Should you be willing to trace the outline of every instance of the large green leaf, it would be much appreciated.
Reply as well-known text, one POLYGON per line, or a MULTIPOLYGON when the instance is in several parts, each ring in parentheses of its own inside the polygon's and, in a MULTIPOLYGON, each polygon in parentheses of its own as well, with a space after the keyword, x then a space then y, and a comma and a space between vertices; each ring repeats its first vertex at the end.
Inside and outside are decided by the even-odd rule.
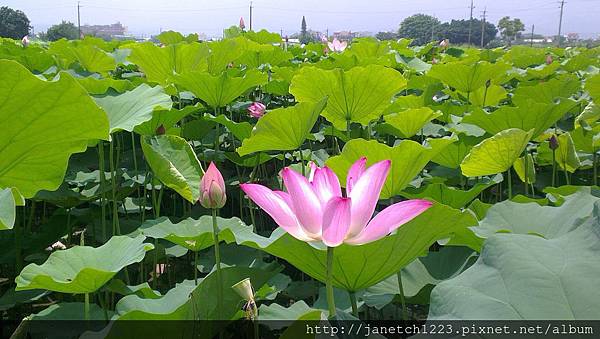
POLYGON ((251 136, 243 141, 242 146, 238 148, 237 152, 242 156, 261 151, 269 151, 274 150, 281 151, 298 149, 305 141, 318 118, 326 103, 327 98, 315 103, 300 103, 292 107, 282 108, 276 109, 269 112, 259 120, 252 132, 251 136))
POLYGON ((134 238, 123 236, 113 236, 108 242, 97 248, 85 246, 76 246, 67 250, 53 252, 43 265, 31 264, 27 265, 15 280, 17 285, 16 290, 24 290, 37 288, 66 293, 90 293, 95 292, 126 266, 141 261, 144 257, 146 252, 154 247, 150 244, 144 243, 145 237, 141 236, 134 238))
POLYGON ((600 291, 597 287, 600 274, 600 249, 598 245, 600 238, 599 226, 596 214, 589 222, 573 231, 553 239, 545 239, 539 236, 518 234, 497 234, 487 239, 480 257, 474 265, 458 276, 437 285, 432 292, 430 309, 428 319, 433 320, 465 319, 514 320, 520 319, 535 320, 579 320, 600 318, 600 291))
POLYGON ((147 136, 142 138, 141 146, 145 157, 152 170, 154 176, 168 187, 174 190, 191 203, 195 203, 198 199, 200 195, 200 181, 204 172, 198 159, 194 151, 185 139, 172 135, 160 135, 158 136, 147 136))
POLYGON ((585 84, 585 88, 593 98, 595 103, 599 105, 600 105, 600 74, 598 74, 594 76, 587 79, 586 80, 585 84))
MULTIPOLYGON (((478 223, 469 211, 462 212, 435 202, 432 207, 408 223, 399 228, 396 233, 374 242, 359 246, 343 245, 336 247, 334 252, 333 279, 334 286, 351 291, 357 291, 373 285, 395 273, 418 257, 426 253, 430 245, 439 239, 448 238, 452 233, 463 230, 478 223)), ((251 227, 247 227, 244 233, 242 228, 233 232, 222 231, 223 239, 228 242, 232 242, 260 249, 285 260, 307 274, 320 281, 325 281, 326 265, 326 247, 321 244, 311 244, 294 238, 280 229, 276 230, 268 239, 252 233, 251 227)))
POLYGON ((435 157, 432 158, 432 161, 443 166, 450 168, 459 168, 463 160, 468 154, 472 147, 479 143, 480 139, 481 138, 460 134, 457 142, 451 144, 446 147, 443 152, 438 153, 435 157))
MULTIPOLYGON (((148 237, 155 238, 164 239, 193 251, 199 251, 203 249, 214 245, 214 241, 212 221, 212 217, 208 215, 204 215, 198 219, 187 218, 177 223, 173 223, 166 217, 146 221, 138 230, 142 234, 148 237)), ((228 229, 234 229, 245 226, 238 218, 225 219, 220 217, 216 220, 219 230, 228 229)))
POLYGON ((389 114, 384 116, 384 121, 394 129, 398 131, 397 136, 404 138, 410 138, 419 132, 423 127, 426 124, 432 120, 442 115, 442 113, 438 111, 434 111, 428 107, 423 107, 419 108, 407 109, 397 113, 389 114))
POLYGON ((133 131, 134 128, 142 123, 152 119, 152 114, 155 108, 160 108, 168 110, 172 108, 172 102, 170 96, 165 93, 162 87, 158 86, 152 87, 146 84, 142 84, 132 90, 116 96, 106 96, 95 99, 97 104, 107 113, 109 120, 111 133, 120 130, 133 131))
POLYGON ((558 98, 568 98, 581 89, 581 82, 577 77, 571 74, 564 74, 558 77, 545 82, 531 82, 518 87, 514 92, 512 100, 517 106, 525 106, 529 100, 549 104, 554 102, 558 98))
POLYGON ((341 154, 328 159, 326 163, 338 176, 343 185, 346 181, 346 176, 348 171, 352 164, 362 157, 367 157, 367 166, 386 159, 391 160, 392 163, 390 172, 381 193, 381 198, 384 199, 392 197, 400 193, 429 162, 435 156, 444 150, 446 146, 456 141, 456 138, 445 138, 436 139, 427 139, 427 144, 424 146, 413 141, 409 140, 404 140, 394 147, 390 147, 375 140, 354 139, 345 144, 341 154))
POLYGON ((16 205, 12 190, 11 188, 6 188, 0 191, 0 230, 12 229, 16 218, 16 205))
POLYGON ((75 43, 62 39, 52 43, 49 48, 49 53, 54 54, 66 61, 66 66, 69 66, 71 63, 76 61, 81 67, 90 72, 96 72, 105 74, 115 69, 116 65, 115 59, 112 56, 101 49, 91 44, 81 44, 75 45, 75 43))
POLYGON ((249 123, 245 121, 239 122, 233 121, 224 115, 213 116, 213 115, 206 113, 203 117, 204 121, 214 122, 224 126, 239 140, 243 140, 250 137, 252 133, 253 126, 249 123))
POLYGON ((199 111, 203 108, 201 104, 197 104, 192 106, 187 106, 182 109, 177 109, 173 108, 169 109, 157 109, 153 111, 152 119, 134 127, 134 132, 144 135, 155 135, 158 127, 162 125, 166 130, 167 134, 172 127, 185 117, 199 111))
POLYGON ((488 175, 500 173, 509 169, 524 150, 532 135, 533 129, 528 132, 515 128, 511 128, 500 132, 473 147, 468 155, 463 160, 461 164, 462 173, 466 176, 471 177, 488 175))
POLYGON ((556 238, 565 234, 571 231, 578 226, 579 219, 588 217, 592 213, 594 205, 600 199, 590 194, 590 188, 583 188, 571 195, 565 196, 563 204, 557 207, 545 206, 541 206, 536 203, 518 203, 507 200, 496 204, 489 208, 485 217, 477 227, 471 229, 479 236, 484 238, 489 237, 498 232, 508 233, 507 232, 522 234, 535 234, 543 236, 545 238, 556 238))
POLYGON ((340 69, 330 70, 324 70, 313 67, 304 67, 292 80, 290 91, 299 102, 317 102, 328 96, 327 106, 322 115, 340 130, 346 130, 347 121, 358 122, 364 125, 379 117, 385 108, 389 106, 394 95, 406 86, 406 81, 398 71, 378 65, 371 65, 364 67, 355 67, 348 71, 344 71, 340 69))
POLYGON ((563 99, 557 104, 546 104, 528 100, 522 106, 518 107, 503 106, 491 113, 487 113, 481 109, 477 109, 463 118, 462 123, 467 123, 476 125, 482 128, 487 132, 491 134, 496 134, 506 129, 517 128, 527 131, 533 129, 533 138, 543 133, 554 124, 570 110, 578 104, 574 101, 569 99, 563 99))
POLYGON ((173 77, 176 84, 191 91, 197 97, 207 103, 210 107, 215 108, 224 107, 249 90, 267 82, 267 75, 255 70, 250 70, 243 76, 230 76, 228 71, 216 76, 207 72, 193 71, 176 75, 173 77))
POLYGON ((128 58, 132 62, 139 66, 145 74, 148 81, 158 83, 162 85, 167 85, 171 83, 173 74, 178 73, 186 73, 192 71, 199 71, 206 70, 208 66, 206 60, 210 51, 206 44, 195 43, 170 45, 162 48, 151 42, 136 44, 129 46, 132 50, 128 58))
POLYGON ((485 61, 481 61, 473 64, 469 64, 461 62, 456 62, 434 65, 426 75, 440 80, 449 86, 459 91, 466 93, 470 93, 474 92, 485 85, 487 81, 493 81, 502 76, 511 67, 503 63, 492 64, 485 61))
POLYGON ((108 139, 108 118, 97 106, 84 89, 69 75, 63 74, 59 80, 52 82, 43 81, 33 75, 24 67, 13 61, 0 60, 0 113, 5 131, 0 135, 0 188, 15 187, 26 199, 33 196, 41 189, 55 190, 63 180, 70 154, 84 151, 90 139, 108 139))

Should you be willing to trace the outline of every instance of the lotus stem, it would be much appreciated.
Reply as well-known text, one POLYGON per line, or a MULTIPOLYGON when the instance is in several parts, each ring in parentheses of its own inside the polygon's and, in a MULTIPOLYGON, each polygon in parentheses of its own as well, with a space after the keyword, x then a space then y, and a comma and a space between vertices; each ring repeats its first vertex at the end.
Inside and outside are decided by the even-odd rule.
POLYGON ((303 176, 306 176, 305 161, 302 150, 303 149, 299 148, 299 155, 301 162, 302 171, 301 171, 303 176))
POLYGON ((31 230, 34 218, 35 218, 36 202, 32 200, 31 202, 30 211, 29 215, 28 220, 25 231, 28 233, 32 231, 31 230))
POLYGON ((402 275, 401 270, 397 272, 397 276, 399 291, 400 298, 402 310, 402 320, 405 320, 404 321, 408 320, 408 313, 406 304, 402 280, 402 275))
POLYGON ((85 293, 84 296, 84 317, 86 321, 89 321, 90 319, 90 308, 89 293, 85 293))
POLYGON ((156 290, 157 282, 158 274, 157 274, 158 254, 158 239, 156 238, 154 239, 153 260, 153 265, 152 270, 153 274, 152 281, 152 288, 156 290))
POLYGON ((17 212, 17 216, 15 219, 14 229, 15 243, 15 270, 16 272, 20 272, 23 265, 22 250, 22 227, 19 223, 19 218, 17 212))
MULTIPOLYGON (((220 147, 219 138, 220 140, 220 127, 219 123, 216 123, 215 129, 216 128, 214 144, 214 149, 215 153, 214 155, 216 161, 217 153, 219 151, 220 147)), ((216 108, 215 107, 214 112, 215 118, 218 114, 218 108, 216 108)))
POLYGON ((552 187, 556 187, 556 150, 552 150, 552 179, 551 181, 552 187))
POLYGON ((509 200, 512 199, 512 182, 511 173, 511 169, 510 167, 507 171, 507 178, 508 194, 508 198, 509 200))
MULTIPOLYGON (((133 157, 133 161, 135 174, 136 179, 138 179, 138 173, 139 175, 138 169, 137 156, 134 132, 131 132, 131 141, 133 157)), ((136 188, 138 198, 140 198, 140 189, 139 184, 136 188)), ((138 204, 138 209, 141 216, 142 210, 142 206, 138 204)))
POLYGON ((593 155, 593 185, 596 186, 597 186, 597 155, 596 150, 594 150, 593 155))
POLYGON ((524 179, 525 195, 527 196, 529 195, 528 180, 528 154, 529 153, 525 152, 524 161, 524 179))
POLYGON ((352 314, 356 317, 358 318, 359 317, 358 310, 356 295, 354 291, 349 291, 348 293, 350 298, 352 310, 352 314))
POLYGON ((217 300, 218 320, 223 318, 222 312, 223 294, 223 285, 221 267, 218 230, 217 223, 217 209, 212 209, 213 232, 214 242, 214 248, 216 271, 218 283, 217 294, 217 300))
POLYGON ((566 168, 566 164, 565 163, 564 176, 565 174, 566 185, 570 185, 570 180, 568 172, 566 168))
POLYGON ((100 189, 101 193, 100 197, 101 213, 102 237, 102 241, 105 241, 107 239, 106 214, 105 200, 106 202, 105 189, 106 185, 105 168, 104 144, 101 139, 98 143, 99 165, 100 189))
POLYGON ((334 318, 336 315, 336 309, 335 305, 333 287, 332 283, 333 277, 333 267, 334 251, 334 247, 327 247, 327 255, 326 278, 326 291, 328 306, 329 314, 329 318, 334 318))
POLYGON ((346 134, 348 141, 351 139, 351 122, 348 118, 348 120, 346 120, 346 134))
POLYGON ((67 215, 66 225, 67 231, 67 241, 70 246, 72 242, 72 234, 71 215, 71 209, 69 208, 66 209, 67 215))
POLYGON ((195 251, 194 254, 194 277, 195 285, 199 284, 198 283, 198 255, 199 257, 198 252, 199 251, 195 251))
POLYGON ((109 148, 109 163, 111 174, 111 184, 112 192, 111 192, 113 212, 112 215, 113 220, 112 221, 112 229, 113 235, 120 235, 120 229, 118 217, 118 208, 116 200, 116 174, 114 158, 114 145, 115 141, 111 140, 109 148))

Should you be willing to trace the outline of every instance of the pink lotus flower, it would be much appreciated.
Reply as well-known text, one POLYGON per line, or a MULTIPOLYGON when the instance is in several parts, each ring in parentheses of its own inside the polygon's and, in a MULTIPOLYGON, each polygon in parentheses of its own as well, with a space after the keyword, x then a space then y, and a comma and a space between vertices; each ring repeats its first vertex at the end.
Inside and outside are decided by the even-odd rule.
POLYGON ((263 116, 265 114, 266 106, 260 102, 253 102, 248 108, 249 115, 255 118, 259 118, 263 116))
POLYGON ((225 205, 226 199, 226 190, 224 180, 220 172, 212 161, 202 179, 200 185, 200 202, 203 207, 213 209, 221 208, 225 205))
POLYGON ((328 42, 328 47, 330 51, 335 52, 341 52, 345 50, 347 46, 347 42, 343 41, 339 41, 338 39, 334 39, 333 42, 328 42))
POLYGON ((30 43, 30 41, 28 37, 28 35, 26 35, 22 38, 21 42, 22 42, 23 47, 27 47, 30 43))
POLYGON ((546 57, 546 60, 545 61, 547 65, 548 65, 552 64, 553 60, 552 55, 548 54, 546 57))
POLYGON ((439 47, 443 49, 447 49, 449 46, 449 40, 447 39, 445 39, 440 42, 439 47))
POLYGON ((239 26, 240 29, 243 30, 245 29, 245 23, 243 17, 240 17, 239 26))
POLYGON ((288 168, 284 168, 281 173, 287 192, 275 191, 258 184, 241 184, 241 189, 259 206, 274 219, 278 225, 297 239, 305 241, 321 241, 329 247, 339 246, 343 243, 355 245, 365 244, 382 238, 428 209, 433 204, 425 200, 408 200, 391 205, 372 218, 382 189, 390 169, 391 160, 384 160, 366 168, 366 158, 363 157, 354 163, 348 171, 345 196, 343 195, 338 178, 328 166, 320 168, 313 164, 309 179, 288 168))

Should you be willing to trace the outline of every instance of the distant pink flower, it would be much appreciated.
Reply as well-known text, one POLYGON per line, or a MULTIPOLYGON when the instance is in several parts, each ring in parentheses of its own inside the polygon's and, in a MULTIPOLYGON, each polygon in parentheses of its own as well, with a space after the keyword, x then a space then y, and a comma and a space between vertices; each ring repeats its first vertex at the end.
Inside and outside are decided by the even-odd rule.
POLYGON ((245 23, 243 17, 240 17, 239 26, 240 29, 243 30, 245 29, 245 23))
POLYGON ((328 39, 327 36, 323 35, 322 34, 320 38, 322 43, 328 43, 328 39))
POLYGON ((440 42, 439 47, 443 49, 447 49, 449 46, 449 40, 447 39, 445 39, 440 42))
POLYGON ((25 35, 22 39, 21 41, 23 46, 26 47, 30 44, 30 39, 29 41, 28 35, 25 35))
POLYGON ((546 57, 546 60, 545 61, 547 65, 548 65, 552 64, 553 60, 552 55, 548 54, 546 57))
POLYGON ((332 42, 328 42, 328 47, 330 51, 335 52, 341 52, 345 50, 347 46, 347 42, 345 41, 339 41, 339 40, 335 38, 332 42))
POLYGON ((434 57, 434 59, 433 57, 431 63, 435 65, 436 64, 438 64, 439 60, 438 62, 437 58, 434 57))
POLYGON ((225 205, 226 199, 226 190, 224 180, 222 175, 212 161, 201 180, 200 187, 200 202, 203 207, 211 209, 221 208, 225 205))
POLYGON ((259 118, 261 117, 265 114, 266 106, 260 102, 254 102, 248 107, 249 115, 255 118, 259 118))
POLYGON ((241 184, 241 189, 259 206, 274 219, 279 226, 296 238, 303 241, 321 241, 330 248, 344 244, 361 245, 381 239, 429 208, 433 204, 425 200, 408 200, 391 205, 372 217, 391 166, 391 160, 384 160, 366 168, 366 158, 363 157, 354 163, 348 171, 345 196, 343 195, 338 178, 327 166, 320 168, 313 164, 309 179, 288 168, 284 168, 281 173, 287 192, 275 191, 259 184, 241 184))

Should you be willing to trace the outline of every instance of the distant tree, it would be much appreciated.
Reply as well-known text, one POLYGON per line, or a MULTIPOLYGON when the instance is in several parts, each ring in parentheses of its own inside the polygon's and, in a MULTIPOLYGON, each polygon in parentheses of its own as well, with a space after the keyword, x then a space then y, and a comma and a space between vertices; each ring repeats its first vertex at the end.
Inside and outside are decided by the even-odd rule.
POLYGON ((29 34, 30 26, 30 22, 25 13, 19 10, 14 10, 8 7, 4 6, 0 8, 0 37, 3 37, 21 40, 25 36, 29 34))
MULTIPOLYGON (((465 44, 469 42, 469 20, 454 20, 441 24, 438 28, 436 33, 438 39, 449 39, 451 43, 458 44, 465 44)), ((479 45, 481 41, 481 34, 482 24, 481 20, 473 19, 471 25, 471 43, 475 45, 479 45)), ((498 30, 492 23, 486 22, 485 25, 484 42, 484 46, 486 45, 496 37, 498 30)))
POLYGON ((417 14, 406 18, 401 23, 398 32, 398 36, 401 38, 408 38, 413 39, 413 44, 420 45, 426 44, 432 40, 432 34, 434 39, 438 38, 436 32, 438 31, 438 27, 441 23, 438 19, 432 16, 423 14, 417 14))
POLYGON ((511 20, 509 16, 504 16, 506 17, 501 18, 498 24, 498 27, 500 30, 501 35, 508 45, 519 36, 521 32, 525 30, 525 27, 521 20, 517 18, 511 20))
POLYGON ((60 24, 52 25, 47 31, 46 36, 47 34, 47 39, 51 41, 55 41, 60 39, 65 38, 69 40, 73 40, 78 39, 78 29, 72 22, 67 22, 63 20, 60 24))
POLYGON ((310 42, 311 40, 307 30, 307 26, 306 21, 304 16, 303 15, 302 19, 300 36, 299 37, 300 43, 305 44, 310 42))
POLYGON ((380 31, 382 32, 378 32, 375 36, 377 39, 382 41, 385 40, 395 40, 399 37, 398 36, 396 32, 392 32, 380 31))

